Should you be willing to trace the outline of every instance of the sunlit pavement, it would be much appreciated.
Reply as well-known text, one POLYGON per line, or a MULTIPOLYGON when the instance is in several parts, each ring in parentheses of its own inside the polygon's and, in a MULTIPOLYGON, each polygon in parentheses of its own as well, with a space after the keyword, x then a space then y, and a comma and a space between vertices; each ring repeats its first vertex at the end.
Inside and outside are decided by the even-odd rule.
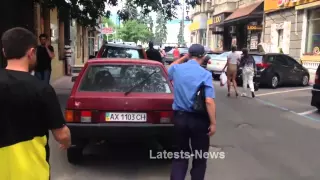
MULTIPOLYGON (((219 82, 214 82, 216 90, 217 116, 217 134, 211 139, 212 151, 222 151, 226 153, 226 159, 209 159, 208 163, 206 180, 320 180, 320 158, 319 154, 320 150, 320 122, 311 119, 320 119, 315 112, 310 113, 314 108, 309 105, 311 96, 310 89, 300 87, 272 89, 260 89, 257 93, 257 99, 230 96, 230 98, 226 97, 226 87, 219 87, 219 82), (309 115, 316 116, 310 119, 309 115)), ((170 162, 158 160, 149 160, 149 144, 125 144, 92 146, 87 149, 84 163, 76 166, 68 164, 65 152, 60 150, 51 137, 51 163, 53 180, 85 180, 89 179, 96 180, 104 179, 113 180, 168 180, 170 172, 170 162)), ((64 107, 70 86, 66 85, 56 85, 59 98, 62 106, 64 107)))

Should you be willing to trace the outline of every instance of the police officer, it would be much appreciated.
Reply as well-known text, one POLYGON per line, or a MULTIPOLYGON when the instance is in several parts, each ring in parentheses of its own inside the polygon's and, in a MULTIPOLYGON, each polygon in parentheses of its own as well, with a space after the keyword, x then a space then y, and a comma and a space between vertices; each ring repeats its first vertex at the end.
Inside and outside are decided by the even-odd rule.
MULTIPOLYGON (((176 151, 179 152, 179 157, 175 157, 173 161, 171 176, 171 180, 184 180, 188 169, 188 160, 186 155, 192 151, 194 153, 204 153, 209 151, 209 144, 210 136, 214 135, 216 130, 216 108, 214 100, 215 96, 211 73, 200 66, 203 62, 205 58, 205 50, 203 46, 199 44, 193 44, 189 49, 189 53, 171 64, 168 69, 169 77, 174 83, 174 100, 173 104, 174 116, 174 131, 177 148, 176 151), (204 90, 205 92, 205 101, 208 114, 200 114, 195 112, 192 107, 195 100, 196 94, 200 86, 205 86, 204 90), (189 58, 189 60, 185 63, 182 62, 189 58), (191 140, 191 150, 189 143, 191 140)), ((204 180, 206 168, 207 159, 198 157, 193 159, 191 174, 192 180, 204 180)))

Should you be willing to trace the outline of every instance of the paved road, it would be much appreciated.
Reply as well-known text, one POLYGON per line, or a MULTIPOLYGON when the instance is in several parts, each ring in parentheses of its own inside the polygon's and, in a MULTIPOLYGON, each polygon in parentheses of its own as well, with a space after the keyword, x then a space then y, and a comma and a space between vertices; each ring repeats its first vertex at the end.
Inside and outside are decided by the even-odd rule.
MULTIPOLYGON (((306 87, 280 88, 276 90, 266 89, 258 90, 256 99, 237 97, 226 98, 226 87, 219 87, 219 83, 215 81, 217 94, 217 115, 218 127, 217 134, 211 139, 212 151, 226 151, 226 159, 209 160, 206 179, 211 180, 215 179, 220 180, 320 180, 320 155, 320 145, 319 141, 320 135, 320 116, 310 105, 310 88, 306 87)), ((54 142, 51 142, 51 159, 53 180, 98 180, 102 179, 115 180, 169 180, 170 162, 155 160, 148 160, 148 150, 150 146, 146 144, 124 144, 109 146, 91 146, 87 151, 86 161, 82 165, 74 166, 69 164, 66 160, 66 153, 59 150, 54 142)), ((70 87, 62 86, 57 88, 59 98, 63 107, 70 87)))

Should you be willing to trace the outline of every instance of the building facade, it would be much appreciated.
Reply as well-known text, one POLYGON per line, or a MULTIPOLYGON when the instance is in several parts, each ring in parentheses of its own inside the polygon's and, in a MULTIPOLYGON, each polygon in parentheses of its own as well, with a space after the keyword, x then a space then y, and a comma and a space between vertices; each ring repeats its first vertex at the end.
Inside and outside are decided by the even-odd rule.
POLYGON ((245 48, 247 48, 251 51, 258 51, 258 45, 260 42, 262 33, 263 11, 263 1, 259 0, 212 0, 211 4, 213 12, 209 14, 209 18, 207 22, 208 28, 208 46, 215 51, 223 51, 230 50, 232 45, 237 46, 238 50, 245 48))
POLYGON ((320 1, 318 0, 265 0, 265 5, 264 9, 265 13, 265 22, 263 43, 264 49, 270 52, 278 52, 282 50, 283 53, 288 54, 298 60, 305 61, 304 66, 314 66, 315 69, 318 66, 320 59, 320 1))
POLYGON ((193 12, 193 14, 191 14, 191 24, 189 25, 189 29, 191 33, 190 38, 190 42, 191 44, 198 43, 198 44, 207 45, 207 21, 208 19, 207 12, 211 6, 211 0, 201 0, 201 4, 196 6, 193 12))
MULTIPOLYGON (((52 69, 51 82, 67 74, 67 68, 68 64, 65 57, 65 45, 72 43, 71 35, 70 20, 69 16, 62 15, 66 12, 64 12, 60 9, 55 8, 49 9, 31 0, 17 1, 19 0, 12 0, 5 3, 1 3, 0 7, 0 11, 2 19, 1 20, 2 24, 0 28, 0 35, 7 30, 14 27, 23 27, 28 29, 34 33, 37 37, 43 33, 47 34, 50 38, 49 39, 51 44, 54 48, 56 57, 52 61, 52 69), (17 3, 20 6, 16 6, 17 3)), ((78 38, 73 41, 76 42, 81 41, 81 43, 76 47, 77 49, 72 49, 72 53, 77 52, 74 60, 72 62, 82 64, 88 59, 88 51, 89 53, 88 44, 88 29, 79 25, 78 24, 80 30, 76 32, 78 38), (83 49, 83 50, 79 52, 79 49, 83 49)), ((0 63, 2 68, 6 66, 6 62, 2 54, 0 57, 0 63)))

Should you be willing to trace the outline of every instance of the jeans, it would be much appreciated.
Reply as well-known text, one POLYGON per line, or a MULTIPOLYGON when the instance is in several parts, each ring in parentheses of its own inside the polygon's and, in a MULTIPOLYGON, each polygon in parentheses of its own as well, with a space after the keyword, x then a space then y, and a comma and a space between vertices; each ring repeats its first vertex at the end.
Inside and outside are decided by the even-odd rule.
POLYGON ((51 76, 51 70, 46 70, 42 71, 35 71, 35 76, 40 80, 42 80, 48 83, 49 85, 51 76))
POLYGON ((251 91, 252 92, 256 91, 254 89, 253 77, 254 79, 254 70, 252 68, 248 68, 244 67, 243 70, 242 74, 243 82, 243 86, 244 92, 242 93, 247 93, 247 89, 248 83, 251 91))
MULTIPOLYGON (((210 121, 208 116, 185 112, 175 111, 174 120, 174 135, 176 148, 174 153, 187 152, 193 152, 194 154, 197 152, 203 153, 209 151, 209 143, 208 128, 210 124, 210 121)), ((171 180, 184 180, 188 169, 189 159, 182 157, 177 157, 179 158, 174 158, 172 166, 171 175, 171 180)), ((192 164, 191 175, 191 180, 204 180, 207 164, 207 159, 197 157, 199 158, 193 158, 192 164)))

